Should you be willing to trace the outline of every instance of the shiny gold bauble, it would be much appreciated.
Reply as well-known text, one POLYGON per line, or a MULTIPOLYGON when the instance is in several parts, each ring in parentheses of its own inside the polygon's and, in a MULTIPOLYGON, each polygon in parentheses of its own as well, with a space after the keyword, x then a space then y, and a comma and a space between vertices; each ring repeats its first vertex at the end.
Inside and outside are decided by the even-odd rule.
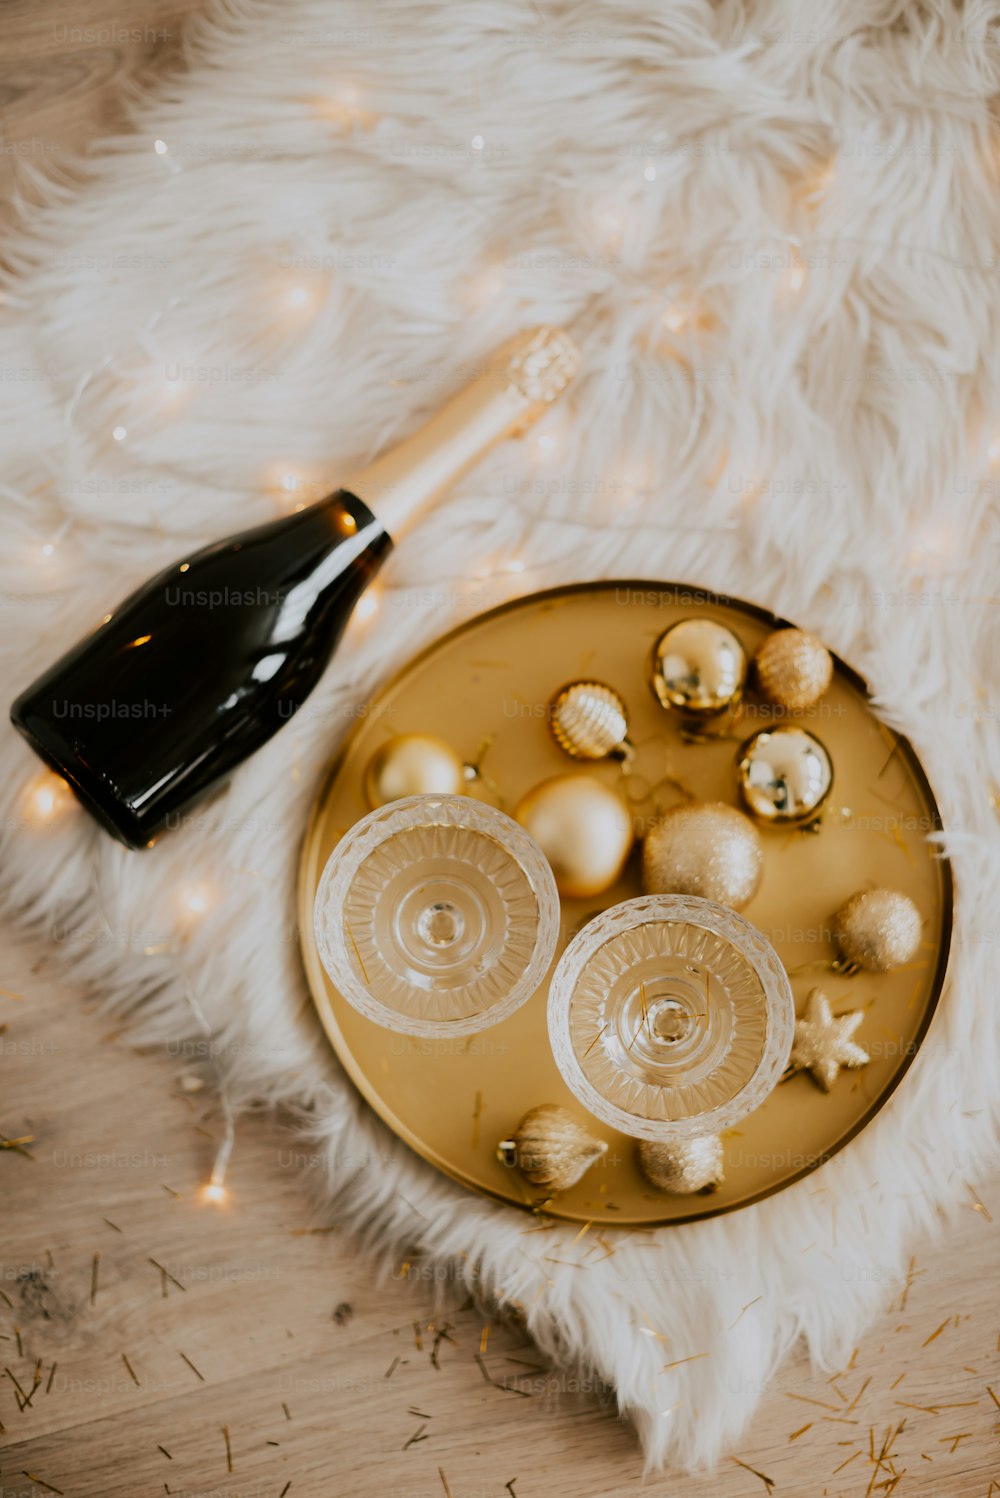
POLYGON ((833 916, 833 938, 843 965, 873 972, 886 972, 909 961, 915 956, 921 940, 922 922, 918 908, 908 896, 899 891, 881 888, 856 893, 833 916))
POLYGON ((642 866, 643 887, 646 894, 678 894, 705 898, 740 910, 754 897, 762 877, 764 858, 761 836, 749 818, 732 806, 720 802, 683 805, 673 808, 654 824, 644 840, 642 866))
POLYGON ((373 755, 365 771, 364 788, 369 806, 373 809, 404 797, 419 794, 461 794, 465 786, 465 771, 461 759, 446 742, 433 736, 421 734, 406 734, 390 738, 373 755))
POLYGON ((601 682, 583 680, 570 683, 557 692, 550 702, 548 718, 551 731, 559 747, 572 757, 580 759, 599 760, 613 754, 623 752, 628 732, 627 714, 624 702, 615 690, 601 682))
POLYGON ((673 1194, 689 1194, 716 1189, 724 1178, 722 1141, 719 1135, 705 1134, 671 1144, 648 1141, 639 1142, 637 1153, 640 1169, 653 1186, 661 1191, 673 1194))
POLYGON ((726 626, 708 618, 689 618, 672 625, 658 639, 653 650, 650 680, 654 693, 664 707, 675 709, 686 717, 700 720, 714 717, 739 703, 745 680, 747 667, 745 651, 738 637, 726 626))
POLYGON ((498 1158, 509 1167, 516 1167, 532 1184, 555 1191, 564 1190, 576 1184, 593 1163, 608 1152, 608 1142, 595 1137, 566 1109, 558 1105, 546 1104, 532 1109, 524 1116, 511 1137, 500 1141, 497 1147, 498 1158))
POLYGON ((765 696, 772 702, 790 712, 802 711, 814 705, 829 687, 833 673, 833 659, 821 641, 811 634, 797 629, 789 628, 774 632, 766 638, 756 653, 754 663, 758 685, 765 696))
POLYGON ((552 867, 560 893, 569 898, 587 898, 604 893, 620 878, 635 837, 630 813, 622 798, 591 774, 571 773, 549 778, 527 793, 516 808, 515 818, 539 844, 552 867))
POLYGON ((781 725, 755 733, 740 748, 737 758, 737 770, 741 792, 748 811, 763 824, 796 825, 809 821, 816 815, 829 795, 833 780, 832 764, 825 748, 813 734, 794 725, 781 725))

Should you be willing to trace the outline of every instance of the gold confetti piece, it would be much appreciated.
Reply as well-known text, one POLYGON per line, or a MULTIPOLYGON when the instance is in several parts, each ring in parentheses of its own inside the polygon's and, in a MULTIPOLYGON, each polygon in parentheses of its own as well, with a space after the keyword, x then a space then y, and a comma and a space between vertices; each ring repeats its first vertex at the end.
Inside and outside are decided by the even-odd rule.
POLYGON ((583 1226, 572 1241, 571 1248, 583 1238, 593 1225, 592 1220, 588 1220, 583 1226))
POLYGON ((861 1454, 860 1450, 856 1450, 853 1454, 837 1467, 834 1470, 834 1475, 852 1462, 861 1454))
POLYGON ((393 1360, 389 1367, 383 1376, 386 1380, 390 1379, 401 1360, 397 1355, 393 1360))
POLYGON ((443 1469, 439 1467, 438 1469, 438 1473, 446 1498, 453 1498, 453 1496, 443 1469))
POLYGON ((710 1354, 707 1351, 702 1353, 687 1356, 676 1360, 663 1366, 662 1371, 667 1371, 683 1364, 706 1357, 710 1354))
POLYGON ((488 1384, 492 1385, 494 1381, 489 1373, 481 1354, 474 1354, 474 1359, 479 1367, 484 1380, 488 1384))
POLYGON ((603 1036, 608 1027, 609 1021, 603 1025, 601 1029, 594 1037, 584 1053, 582 1059, 586 1059, 590 1052, 603 1036))
POLYGON ((123 1363, 136 1387, 141 1387, 140 1382, 131 1365, 126 1355, 123 1352, 121 1355, 123 1363))
POLYGON ((984 1216, 987 1222, 992 1223, 993 1219, 988 1209, 970 1183, 965 1183, 967 1190, 972 1198, 972 1210, 979 1212, 984 1216))
POLYGON ((760 1479, 765 1485, 769 1494, 775 1486, 775 1481, 758 1470, 751 1467, 740 1459, 732 1456, 730 1460, 760 1479))
POLYGON ((53 1362, 49 1375, 45 1390, 45 1394, 49 1393, 52 1387, 55 1374, 57 1367, 57 1362, 53 1362))
POLYGON ((286 1418, 286 1420, 291 1421, 292 1418, 287 1403, 282 1402, 282 1408, 286 1418))
POLYGON ((27 1397, 17 1378, 9 1368, 4 1367, 4 1372, 14 1385, 17 1392, 18 1398, 19 1408, 23 1409, 23 1402, 27 1397))
POLYGON ((746 1311, 763 1299, 763 1295, 760 1295, 744 1305, 741 1309, 737 1317, 728 1330, 732 1330, 738 1323, 746 1311))
POLYGON ((100 1258, 100 1254, 95 1251, 92 1261, 91 1290, 90 1288, 90 1304, 94 1305, 96 1301, 98 1286, 98 1282, 100 1258))
POLYGON ((180 1193, 173 1188, 165 1184, 161 1183, 161 1188, 176 1199, 180 1199, 180 1193))
POLYGON ((115 1231, 119 1233, 123 1233, 123 1230, 109 1219, 103 1216, 102 1220, 115 1231))
POLYGON ((925 1348, 932 1343, 944 1330, 950 1321, 950 1316, 920 1345, 925 1348))
POLYGON ((200 1381, 205 1382, 204 1377, 193 1363, 183 1352, 179 1352, 179 1355, 182 1359, 196 1375, 200 1381))
POLYGON ((58 1495, 62 1498, 63 1491, 44 1481, 36 1475, 22 1469, 22 1475, 26 1476, 32 1482, 46 1490, 58 1495))
POLYGON ((161 1274, 179 1289, 186 1293, 187 1287, 166 1270, 158 1261, 151 1257, 147 1257, 147 1261, 159 1270, 161 1274))
POLYGON ((835 1413, 839 1413, 839 1406, 832 1405, 807 1396, 803 1396, 794 1392, 786 1391, 786 1397, 795 1399, 801 1402, 805 1402, 827 1410, 831 1410, 835 1413))
POLYGON ((25 1158, 29 1160, 34 1161, 34 1157, 26 1147, 26 1143, 31 1141, 34 1136, 25 1136, 21 1139, 12 1139, 0 1133, 0 1149, 11 1149, 25 1158))
POLYGON ((279 1498, 285 1498, 285 1496, 289 1491, 292 1485, 291 1479, 285 1485, 281 1491, 279 1498))
POLYGON ((482 1093, 478 1090, 475 1094, 474 1108, 472 1115, 472 1134, 471 1143, 473 1148, 478 1148, 480 1132, 480 1121, 483 1104, 482 1093))
POLYGON ((15 1326, 14 1328, 18 1352, 18 1357, 23 1357, 23 1348, 20 1328, 15 1326))
POLYGON ((0 995, 8 998, 14 1001, 21 1002, 25 1002, 25 996, 6 988, 0 987, 0 995))
POLYGON ((232 1456, 229 1427, 225 1424, 222 1428, 222 1432, 224 1436, 226 1450, 227 1472, 232 1473, 233 1469, 232 1456))
POLYGON ((987 1385, 986 1387, 987 1392, 999 1410, 1000 1408, 1000 1400, 992 1387, 987 1385))
POLYGON ((157 1449, 160 1450, 165 1457, 170 1460, 174 1460, 171 1455, 161 1444, 157 1443, 157 1449))
POLYGON ((854 1399, 847 1408, 846 1414, 851 1414, 857 1406, 865 1392, 871 1381, 871 1375, 864 1380, 864 1381, 854 1399))
POLYGON ((796 1440, 812 1428, 812 1421, 788 1436, 788 1441, 791 1442, 796 1440))
POLYGON ((421 1424, 413 1435, 407 1440, 402 1449, 405 1451, 412 1445, 422 1440, 426 1440, 428 1438, 422 1434, 426 1429, 426 1424, 421 1424))
POLYGON ((516 1478, 505 1483, 505 1486, 512 1498, 518 1498, 514 1491, 514 1484, 517 1480, 516 1478))
POLYGON ((491 1328, 490 1324, 485 1324, 482 1329, 480 1341, 480 1353, 485 1354, 487 1349, 491 1328))
POLYGON ((354 936, 349 922, 345 920, 344 924, 351 941, 354 952, 361 970, 366 985, 370 984, 369 977, 365 968, 364 962, 354 936))
POLYGON ((414 1407, 410 1407, 407 1412, 415 1417, 427 1420, 432 1419, 431 1415, 414 1407))
POLYGON ((419 1323, 414 1322, 413 1325, 416 1351, 423 1351, 423 1343, 419 1323))
POLYGON ((890 1386, 890 1391, 894 1390, 906 1377, 906 1372, 902 1372, 890 1386))

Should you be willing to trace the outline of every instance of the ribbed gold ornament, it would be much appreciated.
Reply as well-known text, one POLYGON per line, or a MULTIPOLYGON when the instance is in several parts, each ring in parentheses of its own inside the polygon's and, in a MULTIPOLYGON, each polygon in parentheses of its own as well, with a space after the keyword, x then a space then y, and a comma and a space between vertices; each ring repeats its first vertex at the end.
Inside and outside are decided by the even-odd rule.
POLYGON ((757 681, 763 694, 772 702, 790 712, 802 711, 814 705, 829 687, 834 672, 831 654, 817 637, 804 631, 790 628, 771 633, 761 645, 754 658, 757 681))
POLYGON ((911 960, 919 947, 922 929, 920 912, 912 900, 903 892, 882 888, 855 893, 835 914, 833 920, 833 936, 842 966, 874 972, 886 972, 911 960))
POLYGON ((579 680, 566 685, 556 693, 549 704, 548 719, 551 731, 558 745, 574 759, 598 760, 614 754, 622 755, 626 752, 628 728, 627 712, 623 700, 613 688, 599 681, 579 680))
POLYGON ((651 1184, 659 1190, 673 1194, 689 1194, 716 1189, 724 1178, 722 1140, 717 1134, 706 1134, 671 1144, 643 1141, 639 1143, 637 1153, 640 1168, 651 1184))
POLYGON ((607 1153, 608 1142, 594 1137, 567 1109, 555 1104, 545 1104, 530 1110, 522 1119, 511 1137, 498 1142, 497 1155, 504 1165, 518 1168, 528 1181, 535 1185, 555 1191, 564 1190, 576 1184, 595 1161, 607 1153))

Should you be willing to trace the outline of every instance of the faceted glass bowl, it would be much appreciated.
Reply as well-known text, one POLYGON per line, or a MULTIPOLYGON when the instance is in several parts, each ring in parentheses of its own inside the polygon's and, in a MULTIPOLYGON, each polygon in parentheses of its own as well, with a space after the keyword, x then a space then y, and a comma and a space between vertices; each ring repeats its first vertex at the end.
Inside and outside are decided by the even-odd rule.
POLYGON ((560 923, 559 899, 551 868, 537 844, 512 818, 488 805, 458 795, 420 795, 397 800, 368 814, 349 830, 331 854, 321 878, 314 907, 315 936, 322 964, 341 995, 370 1020, 399 1032, 419 1036, 468 1035, 504 1020, 539 988, 552 961, 560 923))
POLYGON ((730 908, 693 897, 655 895, 624 901, 590 920, 567 947, 553 975, 548 1006, 549 1037, 560 1072, 577 1099, 599 1119, 627 1135, 667 1143, 730 1127, 762 1103, 777 1083, 787 1063, 794 1033, 794 1003, 786 971, 772 946, 754 926, 730 908))

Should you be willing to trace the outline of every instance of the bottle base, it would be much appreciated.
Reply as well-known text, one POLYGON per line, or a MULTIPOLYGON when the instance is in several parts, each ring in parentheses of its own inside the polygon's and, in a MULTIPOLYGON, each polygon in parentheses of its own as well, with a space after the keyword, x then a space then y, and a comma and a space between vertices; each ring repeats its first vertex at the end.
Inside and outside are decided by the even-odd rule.
POLYGON ((33 750, 50 769, 65 780, 77 799, 104 830, 131 850, 142 851, 153 845, 155 838, 142 828, 135 816, 115 799, 109 787, 87 765, 72 747, 50 732, 41 735, 29 728, 18 714, 16 703, 11 715, 11 722, 33 750))

